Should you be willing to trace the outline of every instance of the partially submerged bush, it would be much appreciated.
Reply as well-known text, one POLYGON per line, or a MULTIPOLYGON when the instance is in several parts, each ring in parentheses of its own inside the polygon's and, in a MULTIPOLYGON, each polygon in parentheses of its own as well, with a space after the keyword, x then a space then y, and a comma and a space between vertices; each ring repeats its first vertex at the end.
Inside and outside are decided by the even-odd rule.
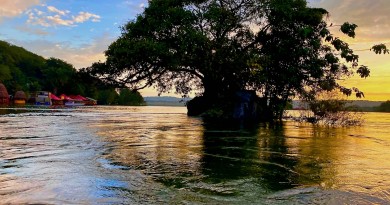
POLYGON ((355 106, 351 106, 349 101, 341 98, 337 93, 333 92, 326 92, 319 95, 313 100, 306 100, 307 110, 300 113, 302 114, 297 119, 297 121, 305 121, 313 124, 317 124, 329 126, 357 126, 363 124, 363 113, 355 106))

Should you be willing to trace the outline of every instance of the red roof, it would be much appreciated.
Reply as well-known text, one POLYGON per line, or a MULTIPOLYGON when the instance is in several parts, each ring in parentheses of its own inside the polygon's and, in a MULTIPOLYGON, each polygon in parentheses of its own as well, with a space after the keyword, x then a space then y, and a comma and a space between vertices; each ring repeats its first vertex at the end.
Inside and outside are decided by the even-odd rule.
POLYGON ((53 101, 54 100, 58 101, 63 100, 53 94, 51 92, 50 97, 53 101))
POLYGON ((78 98, 84 101, 88 101, 88 99, 80 95, 77 95, 78 98))
POLYGON ((74 96, 76 95, 70 95, 69 97, 75 100, 84 101, 88 101, 88 99, 80 95, 74 96))
POLYGON ((74 100, 68 96, 64 94, 61 94, 60 97, 62 100, 74 100))
POLYGON ((88 100, 88 99, 80 95, 70 95, 68 96, 74 100, 83 101, 88 100))

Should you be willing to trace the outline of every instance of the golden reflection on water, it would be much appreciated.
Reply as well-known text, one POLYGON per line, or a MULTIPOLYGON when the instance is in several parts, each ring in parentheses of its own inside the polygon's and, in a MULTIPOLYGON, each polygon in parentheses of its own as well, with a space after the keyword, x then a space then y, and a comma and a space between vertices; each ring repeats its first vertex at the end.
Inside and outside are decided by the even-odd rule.
POLYGON ((105 118, 100 124, 110 126, 100 129, 98 134, 106 140, 115 144, 107 157, 120 164, 142 170, 156 179, 168 185, 177 187, 190 186, 186 180, 191 181, 211 180, 213 183, 250 176, 258 178, 266 189, 280 190, 297 186, 317 186, 327 189, 335 189, 374 194, 380 192, 385 192, 390 189, 390 174, 389 131, 382 126, 390 126, 390 120, 386 114, 367 113, 365 126, 348 128, 329 128, 291 122, 285 122, 285 126, 277 128, 261 125, 253 130, 221 130, 204 127, 200 119, 180 115, 158 114, 138 116, 105 118))
POLYGON ((319 127, 307 124, 298 124, 291 122, 286 123, 285 134, 287 141, 287 146, 297 150, 295 154, 300 158, 297 166, 297 170, 304 178, 308 177, 317 178, 318 183, 323 187, 376 195, 385 195, 386 199, 390 199, 390 140, 390 114, 382 113, 366 113, 364 126, 345 128, 333 128, 319 127))
MULTIPOLYGON (((168 113, 153 113, 131 114, 128 116, 110 116, 105 118, 97 124, 92 126, 100 126, 97 134, 112 145, 112 148, 106 157, 116 163, 136 169, 141 170, 146 174, 151 176, 163 182, 167 179, 174 180, 183 176, 192 175, 201 169, 200 158, 203 147, 202 140, 202 134, 203 130, 200 119, 194 118, 189 118, 182 111, 183 107, 180 114, 174 114, 178 108, 172 108, 165 111, 168 113)), ((155 109, 150 112, 156 112, 155 109)))
POLYGON ((390 114, 378 113, 369 113, 365 114, 366 121, 363 126, 347 128, 329 128, 297 123, 288 121, 282 126, 273 126, 261 123, 248 129, 234 126, 216 127, 206 124, 199 118, 187 117, 185 107, 94 107, 69 110, 56 110, 55 113, 41 114, 12 115, 0 118, 1 139, 0 148, 0 194, 6 203, 22 203, 39 202, 44 203, 73 202, 79 200, 83 203, 99 200, 124 203, 146 203, 158 200, 162 203, 204 203, 219 204, 224 202, 262 204, 283 204, 294 196, 302 203, 316 201, 328 203, 329 196, 344 201, 368 195, 367 203, 390 201, 390 114), (334 193, 327 190, 339 191, 334 193))

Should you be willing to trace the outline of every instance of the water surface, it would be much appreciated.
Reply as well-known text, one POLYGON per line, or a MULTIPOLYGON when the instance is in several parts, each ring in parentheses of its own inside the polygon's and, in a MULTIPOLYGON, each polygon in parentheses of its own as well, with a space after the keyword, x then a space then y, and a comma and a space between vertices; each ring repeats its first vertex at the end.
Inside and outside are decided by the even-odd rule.
POLYGON ((200 118, 187 117, 185 107, 108 107, 98 106, 72 109, 16 108, 18 109, 0 108, 0 193, 1 203, 20 204, 26 203, 57 204, 306 204, 385 204, 390 202, 390 114, 380 113, 369 113, 365 115, 366 121, 363 126, 348 128, 327 128, 285 121, 283 126, 274 127, 267 124, 259 124, 250 128, 229 127, 223 129, 205 125, 200 118))

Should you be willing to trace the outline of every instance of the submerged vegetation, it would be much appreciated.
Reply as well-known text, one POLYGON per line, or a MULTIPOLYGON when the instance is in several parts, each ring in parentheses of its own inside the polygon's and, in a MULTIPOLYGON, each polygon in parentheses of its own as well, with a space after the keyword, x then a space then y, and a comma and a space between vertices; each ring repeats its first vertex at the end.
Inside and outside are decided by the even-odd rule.
POLYGON ((351 101, 346 100, 344 96, 341 95, 336 92, 322 92, 315 97, 315 100, 313 100, 302 102, 306 104, 306 109, 299 111, 301 115, 297 117, 293 117, 294 120, 301 122, 308 122, 314 124, 330 126, 357 126, 363 124, 363 114, 359 108, 359 107, 351 105, 351 101))
POLYGON ((98 100, 99 104, 139 105, 144 105, 143 99, 139 92, 126 89, 121 89, 118 94, 116 87, 104 84, 100 79, 91 76, 82 69, 78 71, 70 64, 60 59, 54 58, 46 59, 28 51, 23 48, 15 46, 0 40, 0 80, 6 87, 10 95, 14 95, 18 91, 33 92, 43 90, 49 91, 55 94, 60 94, 64 93, 78 95, 88 96, 98 100))
MULTIPOLYGON (((210 113, 219 118, 239 116, 243 117, 248 116, 263 120, 271 121, 281 119, 286 106, 291 99, 315 100, 316 94, 323 91, 338 91, 346 95, 354 94, 358 97, 364 97, 364 93, 355 87, 345 87, 337 81, 356 74, 365 79, 371 74, 369 68, 358 63, 359 58, 348 44, 330 32, 330 28, 335 26, 327 20, 328 12, 321 8, 310 8, 305 0, 188 0, 183 1, 173 0, 152 0, 142 13, 122 27, 122 35, 110 45, 105 53, 107 61, 95 63, 85 71, 109 84, 138 90, 148 87, 154 87, 161 93, 167 92, 173 89, 179 94, 186 96, 191 92, 196 92, 198 96, 189 103, 188 114, 210 113), (243 94, 248 90, 253 91, 257 98, 253 100, 245 100, 254 96, 243 94), (244 114, 238 116, 236 110, 244 114)), ((340 31, 349 37, 354 38, 357 25, 350 23, 340 24, 340 31)), ((372 47, 373 52, 380 54, 390 52, 383 43, 372 47)))

